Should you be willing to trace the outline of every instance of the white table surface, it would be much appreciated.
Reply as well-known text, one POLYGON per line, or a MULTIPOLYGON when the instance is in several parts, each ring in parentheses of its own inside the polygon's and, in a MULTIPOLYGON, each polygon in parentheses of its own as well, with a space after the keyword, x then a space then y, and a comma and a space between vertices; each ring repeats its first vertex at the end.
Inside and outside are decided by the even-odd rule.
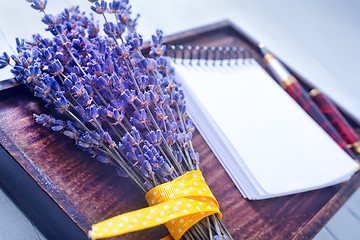
MULTIPOLYGON (((224 0, 220 1, 210 0, 154 0, 150 1, 142 0, 132 0, 133 10, 141 14, 139 21, 138 31, 148 40, 158 27, 163 30, 166 35, 205 25, 226 19, 230 20, 255 39, 264 43, 269 49, 300 74, 333 98, 343 107, 360 119, 360 63, 358 59, 360 54, 360 1, 354 0, 316 0, 291 1, 279 0, 268 1, 248 0, 224 0)), ((41 31, 45 26, 39 21, 41 15, 30 8, 25 0, 1 0, 0 15, 0 51, 12 51, 16 36, 28 38, 35 32, 41 31)), ((48 0, 48 13, 57 13, 60 6, 68 6, 72 3, 81 5, 83 9, 88 8, 89 4, 86 0, 48 0)), ((6 203, 0 205, 0 213, 7 210, 6 198, 0 196, 0 200, 6 203)), ((4 232, 4 226, 0 224, 0 232, 4 232)), ((0 78, 4 78, 5 73, 1 70, 0 78)), ((3 214, 0 214, 0 223, 4 221, 2 218, 3 214)), ((24 237, 10 239, 30 239, 24 237)), ((14 225, 19 221, 14 220, 14 225)))

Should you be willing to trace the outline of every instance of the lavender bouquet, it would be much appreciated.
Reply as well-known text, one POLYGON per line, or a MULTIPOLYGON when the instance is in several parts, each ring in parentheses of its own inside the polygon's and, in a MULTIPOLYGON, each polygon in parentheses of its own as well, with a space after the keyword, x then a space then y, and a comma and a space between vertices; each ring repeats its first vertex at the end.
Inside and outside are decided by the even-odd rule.
MULTIPOLYGON (((100 28, 93 18, 80 11, 78 7, 66 9, 56 17, 45 12, 47 0, 28 0, 33 8, 44 14, 42 21, 53 35, 52 39, 44 38, 36 33, 31 41, 16 40, 18 56, 8 56, 5 52, 0 58, 0 68, 10 65, 16 80, 24 83, 35 95, 43 100, 48 108, 57 110, 56 118, 47 114, 34 115, 35 121, 40 124, 75 140, 75 144, 102 163, 113 165, 120 176, 131 178, 137 187, 145 193, 157 186, 172 181, 187 172, 199 169, 199 154, 195 152, 191 141, 194 127, 186 112, 184 95, 174 78, 173 69, 163 55, 164 51, 162 31, 158 30, 152 37, 151 58, 144 57, 141 51, 143 40, 141 35, 135 31, 137 16, 133 18, 128 0, 113 1, 108 4, 104 1, 89 0, 94 4, 91 8, 95 13, 103 16, 105 22, 103 26, 104 36, 98 35, 100 28), (114 17, 114 22, 107 20, 114 17)), ((232 239, 218 215, 214 214, 203 219, 194 225, 183 235, 181 239, 232 239)))

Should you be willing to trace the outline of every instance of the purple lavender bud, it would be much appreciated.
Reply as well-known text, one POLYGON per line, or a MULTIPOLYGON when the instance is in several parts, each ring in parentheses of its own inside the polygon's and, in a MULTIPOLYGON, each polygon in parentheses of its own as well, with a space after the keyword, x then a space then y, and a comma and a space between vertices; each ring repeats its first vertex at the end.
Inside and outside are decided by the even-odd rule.
POLYGON ((85 149, 90 148, 91 148, 91 144, 86 142, 80 141, 78 142, 78 146, 85 149))
POLYGON ((46 7, 47 1, 47 0, 44 1, 40 0, 32 0, 31 2, 33 3, 30 5, 33 9, 41 11, 44 11, 46 7))
MULTIPOLYGON (((60 52, 56 52, 55 57, 55 59, 57 59, 62 62, 64 62, 65 58, 64 53, 60 52)), ((63 43, 59 44, 60 45, 63 43)))
MULTIPOLYGON (((128 46, 130 51, 133 52, 135 52, 141 49, 142 44, 141 43, 138 39, 131 39, 131 40, 127 42, 127 46, 128 46)), ((145 67, 144 69, 146 69, 145 67)))
POLYGON ((183 133, 178 134, 178 141, 177 139, 178 142, 181 146, 185 144, 185 141, 186 133, 182 132, 183 133))
POLYGON ((178 163, 181 164, 183 160, 182 155, 180 151, 176 150, 177 151, 173 152, 173 154, 175 157, 178 163))
POLYGON ((155 146, 159 145, 160 143, 161 145, 161 132, 160 130, 156 130, 154 133, 154 131, 150 131, 150 132, 146 134, 146 138, 149 142, 155 146))
POLYGON ((72 139, 76 139, 77 135, 77 132, 66 130, 63 132, 64 135, 72 139))
POLYGON ((102 70, 101 66, 97 63, 96 62, 93 66, 92 70, 95 72, 96 76, 101 76, 102 74, 102 70))
POLYGON ((110 22, 107 22, 103 25, 105 34, 107 34, 108 36, 112 36, 111 37, 116 35, 116 25, 115 27, 114 23, 110 22))
POLYGON ((92 87, 88 84, 86 84, 85 83, 84 88, 89 96, 93 96, 94 95, 94 91, 92 87))
POLYGON ((99 115, 99 113, 97 107, 93 104, 85 108, 85 109, 87 115, 90 119, 90 121, 92 121, 96 120, 99 115))
POLYGON ((81 138, 80 140, 91 144, 94 145, 98 146, 100 144, 99 140, 96 139, 92 137, 90 133, 86 132, 81 138))
POLYGON ((123 137, 122 140, 122 144, 119 145, 121 146, 119 146, 121 150, 123 150, 125 152, 135 152, 134 149, 134 147, 128 142, 126 137, 123 137))
POLYGON ((162 44, 163 42, 163 31, 159 29, 157 29, 155 35, 152 35, 152 40, 154 45, 162 44))
POLYGON ((118 23, 116 26, 115 30, 116 32, 115 36, 116 38, 120 38, 122 35, 126 30, 126 26, 121 23, 118 23))
POLYGON ((68 108, 68 106, 69 106, 66 98, 64 97, 63 92, 58 92, 57 94, 58 98, 54 101, 54 105, 56 106, 57 111, 61 113, 65 112, 68 108))
POLYGON ((151 76, 149 79, 149 83, 152 85, 157 85, 157 79, 155 77, 151 76))
POLYGON ((90 24, 89 25, 87 29, 88 29, 88 34, 90 39, 94 38, 98 36, 99 28, 93 24, 92 23, 90 24))
POLYGON ((109 161, 111 161, 109 157, 101 155, 99 155, 98 157, 97 155, 97 160, 101 162, 107 164, 111 162, 109 161))
POLYGON ((23 48, 25 43, 24 39, 15 38, 16 42, 16 44, 17 48, 23 48))
POLYGON ((173 167, 169 167, 171 166, 166 162, 163 160, 161 161, 159 161, 160 167, 164 170, 169 174, 171 174, 174 170, 174 168, 173 167))
POLYGON ((193 164, 198 164, 199 162, 199 154, 198 152, 194 152, 194 151, 190 149, 189 152, 189 154, 192 160, 193 164))
POLYGON ((8 63, 5 61, 0 59, 0 69, 2 69, 6 67, 7 65, 8 67, 8 63))
POLYGON ((164 45, 158 45, 154 47, 151 47, 151 49, 149 53, 150 56, 154 58, 157 58, 163 56, 163 54, 164 54, 166 50, 166 46, 164 45))
POLYGON ((131 129, 132 129, 131 134, 134 140, 136 145, 138 145, 143 141, 138 130, 137 131, 136 127, 132 126, 131 129))
POLYGON ((55 79, 54 77, 50 77, 47 79, 49 83, 52 90, 56 92, 58 92, 62 90, 59 84, 55 79))
POLYGON ((170 96, 167 94, 163 95, 165 96, 160 96, 159 99, 159 104, 163 107, 165 107, 169 105, 171 101, 170 96))
POLYGON ((1 57, 0 55, 0 69, 1 69, 7 66, 10 62, 10 58, 6 52, 5 51, 1 57))
POLYGON ((187 111, 186 110, 185 100, 184 103, 179 106, 179 109, 182 114, 183 114, 187 111))
POLYGON ((45 114, 37 115, 38 114, 33 114, 33 117, 36 122, 37 123, 42 125, 42 123, 43 125, 45 121, 44 118, 45 114))
POLYGON ((185 141, 187 142, 190 142, 192 138, 192 132, 188 132, 185 137, 185 141))
POLYGON ((170 131, 166 133, 164 133, 164 138, 165 136, 166 141, 169 145, 173 145, 177 140, 178 138, 178 134, 174 133, 170 131))
POLYGON ((100 134, 95 131, 91 131, 92 137, 98 141, 99 143, 101 141, 101 137, 100 134))
POLYGON ((139 100, 141 105, 144 106, 149 106, 149 105, 151 101, 150 94, 147 92, 144 93, 140 92, 138 94, 138 100, 139 100))
POLYGON ((112 113, 113 115, 113 120, 114 118, 116 122, 114 123, 118 124, 122 122, 122 121, 125 117, 125 113, 123 110, 120 114, 119 111, 116 109, 114 109, 112 113))
POLYGON ((113 100, 110 102, 111 106, 112 106, 118 110, 119 111, 124 111, 126 107, 126 103, 122 100, 120 99, 115 99, 117 100, 113 100))
POLYGON ((179 104, 180 104, 180 94, 179 96, 178 92, 174 91, 172 91, 170 97, 171 95, 172 104, 176 103, 179 104))
POLYGON ((42 58, 44 61, 48 61, 52 59, 52 56, 50 48, 46 48, 48 49, 42 49, 42 58))
POLYGON ((162 108, 156 107, 155 110, 157 120, 161 120, 162 121, 166 119, 167 117, 167 116, 164 109, 162 108))
POLYGON ((15 75, 22 74, 22 73, 24 69, 25 68, 19 65, 15 65, 10 71, 15 75))
POLYGON ((121 57, 123 54, 123 49, 119 46, 118 45, 114 48, 114 52, 118 55, 117 56, 121 57))
POLYGON ((55 23, 56 21, 55 17, 50 14, 46 14, 41 20, 44 24, 49 25, 51 25, 55 23))
POLYGON ((59 24, 57 24, 56 23, 58 22, 58 19, 55 19, 55 22, 56 25, 52 25, 51 27, 46 30, 48 30, 55 36, 64 31, 64 26, 59 24))
POLYGON ((132 146, 136 145, 134 138, 128 133, 127 133, 123 136, 122 140, 123 142, 127 142, 131 144, 132 146))
POLYGON ((138 160, 138 159, 137 155, 132 152, 127 152, 126 155, 128 158, 134 162, 137 162, 138 160))
POLYGON ((149 92, 151 100, 156 103, 159 101, 159 95, 155 93, 155 92, 150 90, 149 92))
POLYGON ((109 133, 108 132, 104 132, 103 135, 103 139, 108 143, 111 148, 116 146, 116 144, 112 139, 109 133))
POLYGON ((146 129, 145 125, 141 123, 138 119, 132 117, 131 116, 130 121, 133 125, 139 129, 144 130, 142 129, 146 129))
POLYGON ((144 58, 145 59, 141 59, 141 60, 137 62, 137 66, 141 69, 146 70, 148 68, 148 64, 149 60, 144 58))
POLYGON ((49 65, 49 71, 51 74, 55 76, 58 75, 64 71, 64 69, 59 60, 55 60, 54 62, 49 65))
POLYGON ((145 169, 143 167, 139 167, 140 172, 147 178, 149 178, 149 172, 145 169))
POLYGON ((160 168, 157 168, 153 170, 155 171, 155 172, 162 176, 166 176, 170 175, 170 173, 164 169, 160 168))
POLYGON ((186 131, 187 132, 194 132, 195 128, 193 125, 192 121, 189 119, 184 123, 186 131))
POLYGON ((166 127, 168 131, 172 131, 174 133, 176 130, 177 126, 176 122, 171 122, 167 121, 166 123, 166 127))
POLYGON ((149 161, 145 160, 144 159, 143 166, 148 172, 152 172, 152 167, 149 161))
POLYGON ((135 93, 135 91, 133 90, 129 91, 127 88, 121 95, 122 99, 126 102, 130 104, 133 103, 136 98, 135 93))
POLYGON ((73 39, 71 46, 75 49, 77 50, 81 50, 83 46, 84 44, 85 46, 85 44, 82 38, 80 36, 79 39, 73 39))
POLYGON ((84 88, 83 87, 79 93, 77 100, 82 106, 88 106, 92 101, 92 100, 89 96, 87 90, 84 88))
POLYGON ((45 87, 39 85, 44 85, 44 84, 40 84, 37 86, 35 86, 34 91, 34 96, 37 97, 41 98, 45 98, 47 97, 49 92, 50 92, 50 88, 49 90, 46 86, 46 84, 45 87))
POLYGON ((109 86, 109 81, 108 81, 103 77, 99 77, 96 81, 96 86, 100 87, 98 88, 107 89, 109 86))
POLYGON ((54 131, 60 131, 64 129, 64 126, 60 125, 56 125, 50 128, 54 131))
POLYGON ((53 40, 54 40, 54 41, 58 46, 62 46, 61 45, 66 43, 67 41, 68 43, 68 39, 64 34, 60 34, 60 35, 55 36, 53 40))
POLYGON ((78 114, 81 115, 85 114, 85 112, 83 108, 79 106, 76 106, 75 109, 78 114))
POLYGON ((214 240, 229 240, 229 238, 224 235, 223 235, 220 237, 219 235, 215 235, 213 239, 214 240))
POLYGON ((157 149, 146 140, 145 139, 143 149, 144 155, 148 161, 153 162, 156 155, 158 155, 158 153, 157 149))
POLYGON ((69 89, 71 89, 74 85, 72 81, 68 78, 67 77, 64 81, 64 86, 68 88, 69 89))
POLYGON ((30 82, 38 78, 41 73, 41 71, 39 67, 37 66, 39 65, 33 65, 35 66, 31 66, 24 70, 25 74, 27 77, 27 81, 30 82))
POLYGON ((105 12, 107 8, 107 3, 103 0, 101 0, 101 2, 100 4, 97 0, 95 3, 95 6, 91 6, 91 9, 95 12, 99 14, 101 14, 105 13, 105 12))
POLYGON ((107 12, 111 14, 112 13, 116 13, 117 11, 118 10, 119 10, 121 5, 120 1, 115 1, 115 0, 111 3, 110 1, 109 6, 109 7, 107 11, 107 12))
POLYGON ((161 71, 165 73, 166 75, 166 69, 167 71, 169 67, 170 69, 169 62, 167 59, 168 58, 162 57, 160 57, 156 59, 157 61, 158 66, 160 70, 161 71))

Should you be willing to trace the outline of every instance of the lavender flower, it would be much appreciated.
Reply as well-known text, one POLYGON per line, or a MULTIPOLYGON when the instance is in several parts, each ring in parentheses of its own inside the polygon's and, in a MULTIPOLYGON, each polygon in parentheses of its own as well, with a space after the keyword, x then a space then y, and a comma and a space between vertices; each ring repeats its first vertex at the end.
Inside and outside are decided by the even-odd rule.
POLYGON ((32 3, 31 6, 33 9, 41 11, 45 11, 43 10, 46 8, 47 0, 44 1, 40 0, 33 0, 31 1, 27 0, 32 3))
POLYGON ((55 23, 56 21, 56 19, 50 14, 46 14, 42 19, 41 21, 45 24, 47 25, 51 25, 55 23))
POLYGON ((98 1, 95 2, 95 6, 91 6, 91 9, 98 14, 102 14, 105 13, 105 12, 107 8, 107 3, 103 0, 101 0, 100 4, 98 1))
MULTIPOLYGON (((133 18, 128 0, 115 0, 111 2, 90 0, 94 4, 91 9, 104 17, 103 30, 107 36, 98 36, 99 28, 92 18, 81 12, 78 7, 66 9, 57 16, 45 13, 46 1, 36 0, 28 1, 32 2, 31 7, 44 13, 42 21, 54 36, 50 40, 34 34, 32 41, 16 40, 18 55, 9 57, 5 52, 0 58, 0 68, 12 65, 12 71, 17 81, 23 82, 35 95, 43 100, 48 108, 57 110, 60 120, 47 114, 34 115, 35 122, 74 140, 77 146, 102 163, 113 165, 118 175, 131 178, 136 185, 145 192, 158 185, 172 180, 186 172, 199 168, 199 154, 194 150, 191 141, 195 128, 186 114, 186 105, 183 92, 179 88, 173 74, 173 69, 168 61, 163 55, 166 48, 163 44, 163 32, 159 29, 152 37, 153 41, 150 52, 151 58, 144 57, 141 51, 144 39, 135 30, 138 15, 133 18), (111 14, 117 19, 115 23, 107 21, 106 14, 111 14)), ((210 232, 203 225, 199 225, 203 232, 210 232)), ((215 237, 227 233, 218 232, 213 234, 215 237)), ((185 233, 185 239, 192 239, 185 233)), ((215 221, 211 224, 221 224, 215 221)))
POLYGON ((0 55, 0 69, 1 69, 7 66, 7 64, 8 66, 10 62, 10 58, 6 52, 5 51, 1 57, 0 55))

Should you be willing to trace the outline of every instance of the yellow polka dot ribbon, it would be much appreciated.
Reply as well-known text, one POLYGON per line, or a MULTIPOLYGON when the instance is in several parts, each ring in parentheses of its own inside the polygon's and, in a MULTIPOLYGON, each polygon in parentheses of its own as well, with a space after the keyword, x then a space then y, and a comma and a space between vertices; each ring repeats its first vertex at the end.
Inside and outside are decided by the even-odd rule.
MULTIPOLYGON (((173 239, 178 240, 192 226, 199 221, 207 216, 217 213, 221 217, 218 203, 211 192, 199 170, 195 170, 185 174, 170 182, 159 185, 148 192, 145 197, 149 205, 149 207, 119 215, 99 223, 95 224, 89 232, 89 238, 95 239, 111 237, 152 227, 165 224, 173 239)), ((167 237, 163 239, 171 239, 167 237)))

